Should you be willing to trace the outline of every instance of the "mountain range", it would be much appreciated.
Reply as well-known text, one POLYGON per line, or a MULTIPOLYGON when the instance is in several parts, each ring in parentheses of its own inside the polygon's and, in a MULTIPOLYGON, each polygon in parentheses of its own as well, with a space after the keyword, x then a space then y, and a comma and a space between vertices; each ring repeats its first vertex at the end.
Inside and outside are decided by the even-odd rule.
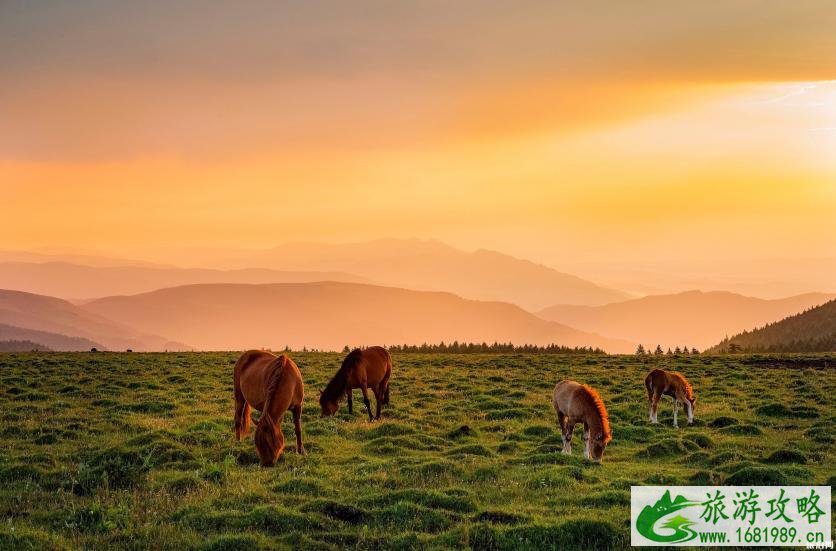
POLYGON ((746 331, 723 341, 708 352, 728 352, 732 351, 753 352, 836 352, 836 300, 832 300, 824 304, 811 308, 800 313, 751 331, 746 331))
POLYGON ((34 343, 57 350, 111 349, 160 350, 302 347, 340 350, 344 345, 437 343, 441 341, 500 342, 598 347, 611 352, 632 352, 637 344, 708 348, 730 335, 768 324, 826 302, 836 294, 812 293, 770 300, 721 291, 660 294, 638 298, 541 265, 490 250, 466 252, 433 240, 385 239, 371 242, 339 245, 296 243, 263 250, 210 249, 202 251, 204 267, 190 267, 90 254, 83 251, 0 251, 0 288, 10 289, 0 292, 0 341, 34 343))
POLYGON ((133 349, 138 351, 163 350, 180 350, 190 348, 181 343, 171 341, 150 332, 145 333, 98 315, 62 299, 16 291, 0 290, 0 325, 5 326, 3 330, 10 340, 31 340, 59 350, 78 350, 82 343, 86 346, 99 344, 103 348, 115 350, 133 349), (51 345, 39 340, 37 332, 50 334, 40 336, 50 340, 51 345), (60 337, 75 339, 61 341, 60 337))
POLYGON ((650 296, 596 307, 568 305, 552 306, 536 313, 542 318, 568 325, 582 330, 641 343, 654 348, 658 343, 664 348, 680 346, 707 348, 721 341, 725 336, 763 325, 823 303, 833 298, 833 294, 811 293, 780 299, 769 300, 716 291, 710 292, 691 291, 675 294, 650 296))
POLYGON ((266 250, 229 252, 227 258, 215 260, 219 267, 228 269, 235 268, 258 267, 282 270, 337 271, 359 275, 382 285, 410 289, 450 292, 469 299, 509 302, 530 310, 542 308, 556 303, 567 304, 599 305, 630 298, 628 294, 618 290, 607 288, 573 275, 564 273, 544 265, 520 259, 495 251, 480 249, 473 252, 465 252, 435 240, 401 239, 383 239, 369 242, 338 244, 306 243, 290 243, 266 250))
POLYGON ((281 271, 266 269, 221 270, 192 268, 129 266, 90 266, 64 262, 0 262, 0 288, 17 290, 69 299, 90 299, 104 296, 137 294, 163 288, 202 283, 270 283, 323 281, 368 282, 365 278, 342 272, 281 271))
POLYGON ((301 347, 338 350, 346 346, 381 344, 414 344, 458 341, 463 342, 504 342, 599 347, 610 352, 627 352, 636 348, 633 342, 607 338, 541 319, 517 306, 508 303, 468 300, 450 293, 421 291, 371 285, 333 282, 253 285, 231 284, 192 285, 165 289, 131 296, 107 297, 86 303, 82 308, 87 312, 148 333, 162 334, 200 349, 226 349, 301 347))

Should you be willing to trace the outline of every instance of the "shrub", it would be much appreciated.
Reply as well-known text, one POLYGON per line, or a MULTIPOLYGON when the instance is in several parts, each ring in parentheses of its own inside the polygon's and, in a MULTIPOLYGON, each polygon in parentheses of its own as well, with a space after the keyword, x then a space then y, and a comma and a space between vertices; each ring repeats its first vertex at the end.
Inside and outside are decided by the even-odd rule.
POLYGON ((794 463, 798 463, 802 464, 807 462, 807 458, 803 453, 792 450, 777 450, 764 459, 763 463, 775 464, 794 463))
POLYGON ((763 485, 767 486, 776 485, 787 485, 787 479, 781 471, 772 468, 752 467, 745 467, 730 475, 726 480, 726 484, 731 485, 763 485))
POLYGON ((707 424, 713 428, 722 428, 730 426, 739 424, 738 419, 731 417, 726 416, 722 416, 714 419, 707 424))

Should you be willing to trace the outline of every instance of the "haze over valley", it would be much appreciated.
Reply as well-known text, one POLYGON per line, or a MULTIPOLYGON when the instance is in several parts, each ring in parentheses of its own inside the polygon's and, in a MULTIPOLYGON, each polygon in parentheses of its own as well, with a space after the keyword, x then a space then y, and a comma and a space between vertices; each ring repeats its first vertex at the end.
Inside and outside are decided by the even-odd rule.
POLYGON ((219 249, 204 257, 205 267, 187 267, 124 256, 74 252, 0 251, 0 324, 0 339, 32 342, 56 350, 110 349, 159 350, 213 350, 292 347, 337 350, 346 345, 493 342, 599 348, 611 353, 632 353, 638 346, 672 348, 685 346, 701 350, 718 344, 724 337, 777 321, 832 299, 835 294, 811 293, 777 299, 764 299, 723 291, 689 291, 673 294, 635 295, 522 259, 482 249, 467 253, 436 240, 387 239, 347 244, 292 243, 261 250, 219 249))

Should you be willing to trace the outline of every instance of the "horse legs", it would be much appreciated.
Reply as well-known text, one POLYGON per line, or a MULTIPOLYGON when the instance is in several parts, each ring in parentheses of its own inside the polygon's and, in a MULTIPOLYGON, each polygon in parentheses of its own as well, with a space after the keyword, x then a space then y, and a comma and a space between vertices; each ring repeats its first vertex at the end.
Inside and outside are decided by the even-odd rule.
POLYGON ((361 385, 361 389, 363 396, 364 403, 366 407, 369 419, 369 422, 372 422, 373 420, 370 401, 368 395, 368 389, 367 385, 364 381, 361 385))
POLYGON ((679 403, 678 399, 674 398, 673 401, 673 425, 674 427, 678 427, 677 415, 678 411, 679 403))
POLYGON ((567 419, 566 428, 564 435, 564 448, 563 453, 571 455, 571 440, 575 425, 574 423, 567 419))
POLYGON ((348 411, 349 415, 353 413, 353 402, 352 389, 347 389, 346 392, 348 411))
POLYGON ((373 389, 376 399, 376 407, 375 420, 379 420, 381 416, 381 410, 383 399, 384 394, 382 389, 379 385, 373 389))
POLYGON ((651 404, 650 408, 651 412, 651 423, 658 423, 658 404, 662 394, 654 392, 654 393, 651 399, 651 404))
POLYGON ((250 418, 250 414, 251 410, 250 406, 246 401, 240 389, 236 386, 234 394, 235 398, 235 409, 234 424, 236 440, 241 441, 244 436, 249 432, 250 418))
POLYGON ((566 429, 565 425, 566 417, 562 412, 558 410, 557 413, 557 422, 560 428, 563 445, 562 453, 566 453, 566 442, 565 433, 566 429))
POLYGON ((584 458, 589 460, 590 456, 590 432, 589 425, 584 421, 584 431, 583 435, 584 445, 584 458))
POLYGON ((302 442, 301 420, 302 408, 301 404, 293 408, 293 420, 297 446, 296 445, 296 450, 298 454, 303 455, 307 455, 302 442))
POLYGON ((654 396, 652 392, 648 392, 648 398, 649 418, 651 423, 655 423, 654 416, 654 405, 653 398, 654 396))

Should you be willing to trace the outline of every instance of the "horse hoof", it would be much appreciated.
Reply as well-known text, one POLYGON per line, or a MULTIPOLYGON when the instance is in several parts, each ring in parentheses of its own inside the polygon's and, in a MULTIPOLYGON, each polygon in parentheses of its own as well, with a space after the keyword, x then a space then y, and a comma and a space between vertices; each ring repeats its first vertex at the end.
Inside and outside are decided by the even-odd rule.
POLYGON ((307 454, 306 450, 304 448, 301 448, 297 449, 297 454, 304 456, 308 455, 307 454))

